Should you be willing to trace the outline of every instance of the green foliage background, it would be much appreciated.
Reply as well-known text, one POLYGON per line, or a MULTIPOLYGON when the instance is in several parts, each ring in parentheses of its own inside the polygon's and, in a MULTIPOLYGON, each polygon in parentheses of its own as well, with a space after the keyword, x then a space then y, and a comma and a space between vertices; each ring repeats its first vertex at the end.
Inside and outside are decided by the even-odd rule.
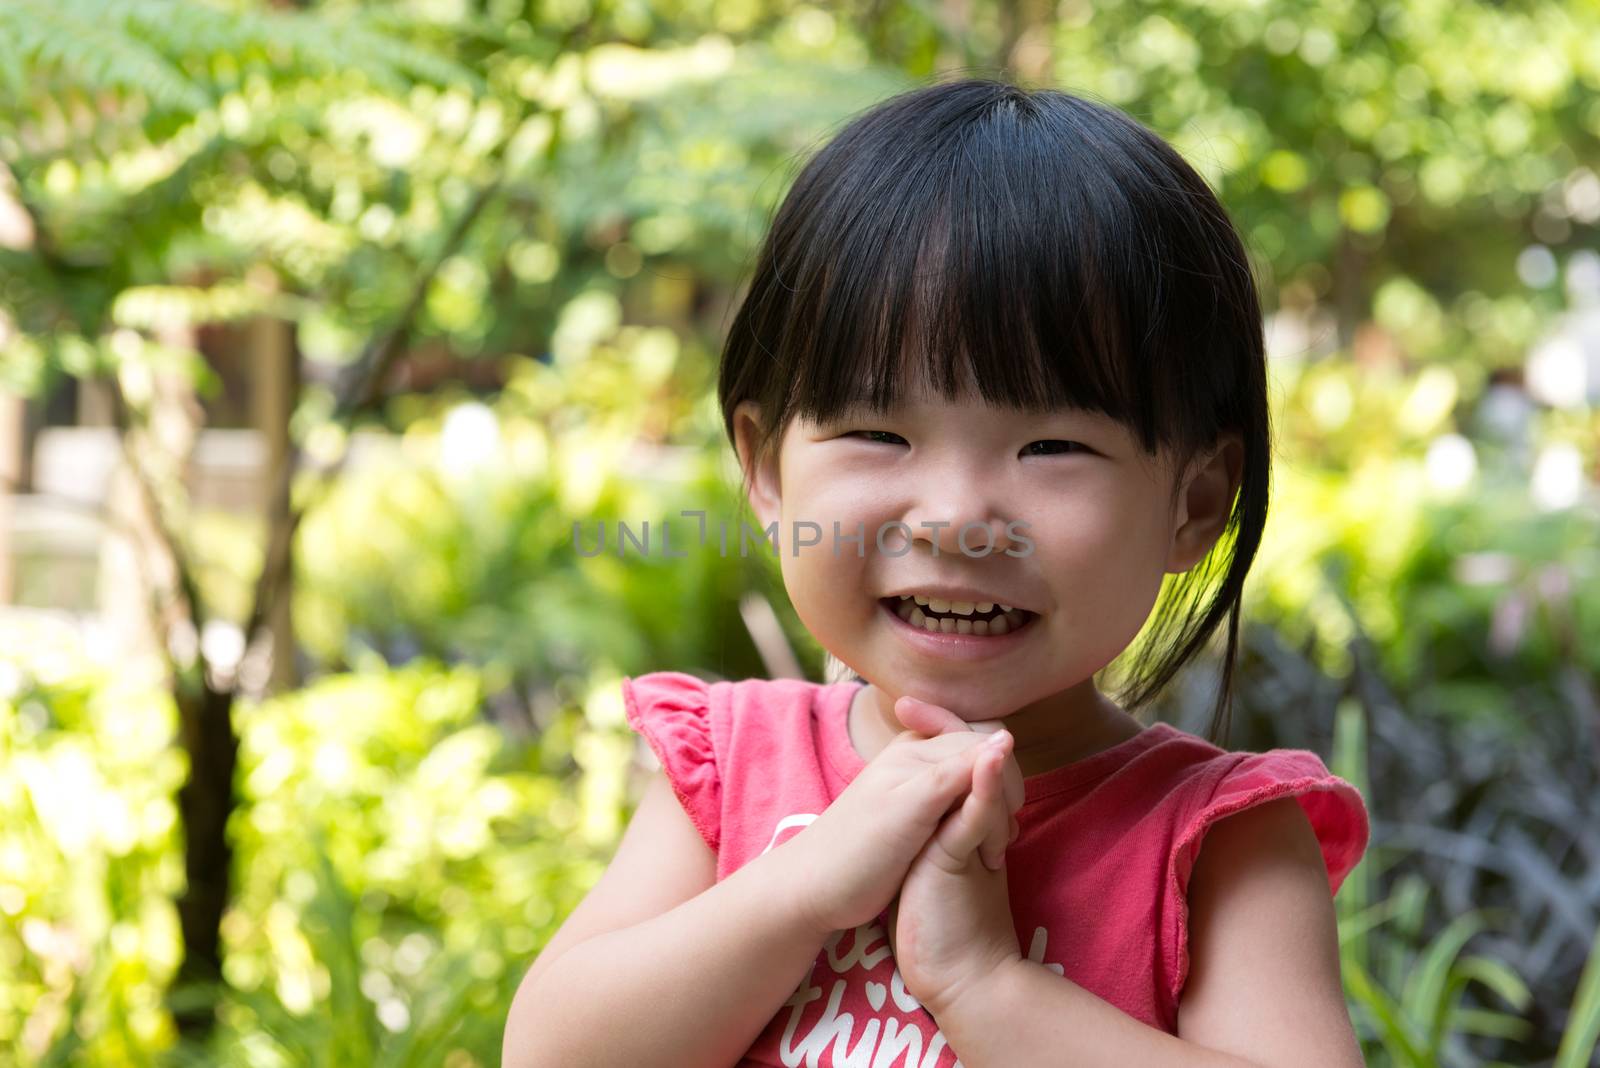
MULTIPOLYGON (((71 378, 114 377, 137 413, 155 404, 154 378, 177 372, 213 399, 221 386, 181 330, 270 316, 291 321, 308 373, 290 427, 304 461, 293 609, 310 676, 305 688, 235 708, 242 748, 221 1028, 204 1050, 178 1043, 163 995, 177 957, 171 900, 183 878, 173 794, 185 775, 172 700, 50 630, 10 628, 0 646, 0 1054, 18 1064, 491 1064, 520 972, 601 870, 630 809, 639 748, 621 722, 618 677, 666 667, 736 678, 764 671, 737 605, 753 589, 771 601, 804 667, 818 677, 820 654, 789 611, 769 561, 700 553, 672 562, 574 554, 573 520, 740 514, 711 388, 718 342, 751 250, 799 162, 857 109, 937 75, 1012 70, 1122 106, 1175 143, 1221 194, 1245 235, 1269 307, 1303 315, 1321 331, 1275 355, 1273 391, 1280 456, 1271 522, 1246 605, 1253 620, 1236 746, 1309 745, 1365 786, 1379 831, 1372 854, 1340 896, 1347 991, 1372 1064, 1589 1063, 1600 1023, 1595 831, 1600 605, 1595 493, 1600 420, 1591 401, 1537 406, 1523 437, 1508 441, 1481 416, 1492 381, 1516 380, 1533 345, 1577 308, 1564 281, 1600 244, 1600 8, 1591 3, 1104 2, 810 5, 762 0, 326 3, 15 0, 0 7, 0 193, 25 215, 32 240, 0 251, 0 385, 42 398, 71 378), (422 277, 411 349, 462 361, 442 384, 395 384, 354 419, 335 414, 334 393, 366 344, 402 314, 422 277), (1589 495, 1570 508, 1536 509, 1529 490, 1535 455, 1555 444, 1578 450, 1589 495), (1440 484, 1435 449, 1468 440, 1477 472, 1464 489, 1440 484), (449 428, 463 414, 490 444, 464 458, 449 428), (453 225, 475 204, 470 227, 431 275, 453 225), (316 470, 353 457, 324 496, 316 470), (1511 874, 1471 858, 1506 855, 1511 874)), ((242 619, 262 553, 259 528, 190 506, 180 492, 167 503, 215 615, 242 619)), ((1160 713, 1182 723, 1211 681, 1202 671, 1160 713)))

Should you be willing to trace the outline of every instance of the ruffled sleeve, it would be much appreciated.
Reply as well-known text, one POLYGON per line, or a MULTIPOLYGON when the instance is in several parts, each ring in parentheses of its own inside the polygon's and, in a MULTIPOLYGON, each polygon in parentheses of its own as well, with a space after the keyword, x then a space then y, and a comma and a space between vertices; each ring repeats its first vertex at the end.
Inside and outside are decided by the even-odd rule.
POLYGON ((1306 814, 1321 848, 1331 894, 1336 893, 1343 880, 1361 859, 1371 834, 1367 811, 1360 793, 1350 783, 1330 773, 1319 757, 1307 750, 1275 749, 1259 753, 1231 753, 1219 760, 1228 762, 1220 776, 1208 776, 1206 781, 1216 783, 1208 798, 1187 816, 1174 839, 1168 861, 1162 939, 1165 951, 1170 1003, 1175 1005, 1185 982, 1189 965, 1187 889, 1206 831, 1218 821, 1243 810, 1281 797, 1294 797, 1306 814))
POLYGON ((622 681, 626 722, 645 739, 662 767, 682 807, 713 852, 719 847, 721 818, 721 784, 713 741, 708 683, 684 672, 655 672, 622 681))

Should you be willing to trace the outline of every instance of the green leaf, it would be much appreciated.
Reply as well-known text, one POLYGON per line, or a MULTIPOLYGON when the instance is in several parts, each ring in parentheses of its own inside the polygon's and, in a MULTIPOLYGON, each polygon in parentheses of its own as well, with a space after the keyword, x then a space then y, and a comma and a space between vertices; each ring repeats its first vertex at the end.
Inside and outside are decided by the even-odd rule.
POLYGON ((1532 992, 1524 980, 1507 964, 1499 959, 1474 954, 1459 961, 1455 970, 1463 981, 1474 980, 1488 987, 1511 1006, 1519 1011, 1525 1011, 1533 1000, 1532 992))
POLYGON ((1596 936, 1579 981, 1566 1028, 1552 1068, 1583 1068, 1590 1064, 1596 1045, 1600 1040, 1600 929, 1597 929, 1596 936))
POLYGON ((1349 960, 1343 964, 1344 981, 1350 996, 1370 1013, 1379 1026, 1378 1037, 1397 1062, 1415 1068, 1428 1068, 1433 1063, 1422 1050, 1419 1038, 1410 1029, 1397 1003, 1373 979, 1365 967, 1359 961, 1349 960))
POLYGON ((1481 914, 1474 912, 1456 918, 1430 942, 1408 978, 1402 995, 1401 1010, 1406 1017, 1433 1037, 1433 1047, 1437 1046, 1448 1016, 1449 981, 1454 963, 1469 939, 1484 927, 1481 914))

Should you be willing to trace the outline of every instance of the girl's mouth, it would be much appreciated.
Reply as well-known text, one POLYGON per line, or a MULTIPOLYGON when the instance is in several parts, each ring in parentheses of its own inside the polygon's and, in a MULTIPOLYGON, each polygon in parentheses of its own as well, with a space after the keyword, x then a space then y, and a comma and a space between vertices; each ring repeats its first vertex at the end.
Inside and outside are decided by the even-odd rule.
POLYGON ((993 603, 971 603, 943 601, 914 595, 886 597, 878 599, 885 610, 908 627, 925 633, 931 637, 940 636, 999 639, 1028 628, 1038 615, 1027 610, 993 603))

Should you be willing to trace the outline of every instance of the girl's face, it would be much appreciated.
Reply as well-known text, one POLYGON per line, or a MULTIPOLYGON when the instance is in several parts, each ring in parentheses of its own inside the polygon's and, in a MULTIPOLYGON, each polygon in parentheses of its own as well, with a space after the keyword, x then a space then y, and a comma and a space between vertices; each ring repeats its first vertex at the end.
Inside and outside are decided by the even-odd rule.
MULTIPOLYGON (((763 528, 777 520, 782 574, 799 618, 824 647, 889 696, 908 694, 942 705, 971 720, 995 718, 1035 706, 1040 714, 1092 694, 1092 676, 1131 644, 1155 602, 1165 573, 1184 571, 1200 560, 1222 529, 1232 498, 1227 465, 1216 461, 1192 473, 1186 489, 1169 508, 1173 476, 1164 459, 1148 457, 1127 428, 1101 414, 1067 410, 1045 414, 987 406, 969 390, 958 402, 919 392, 886 416, 863 415, 823 424, 797 418, 786 428, 776 455, 751 473, 750 499, 763 528), (990 623, 1003 604, 1018 610, 990 623)), ((760 411, 748 401, 735 413, 741 456, 747 456, 760 411)))

